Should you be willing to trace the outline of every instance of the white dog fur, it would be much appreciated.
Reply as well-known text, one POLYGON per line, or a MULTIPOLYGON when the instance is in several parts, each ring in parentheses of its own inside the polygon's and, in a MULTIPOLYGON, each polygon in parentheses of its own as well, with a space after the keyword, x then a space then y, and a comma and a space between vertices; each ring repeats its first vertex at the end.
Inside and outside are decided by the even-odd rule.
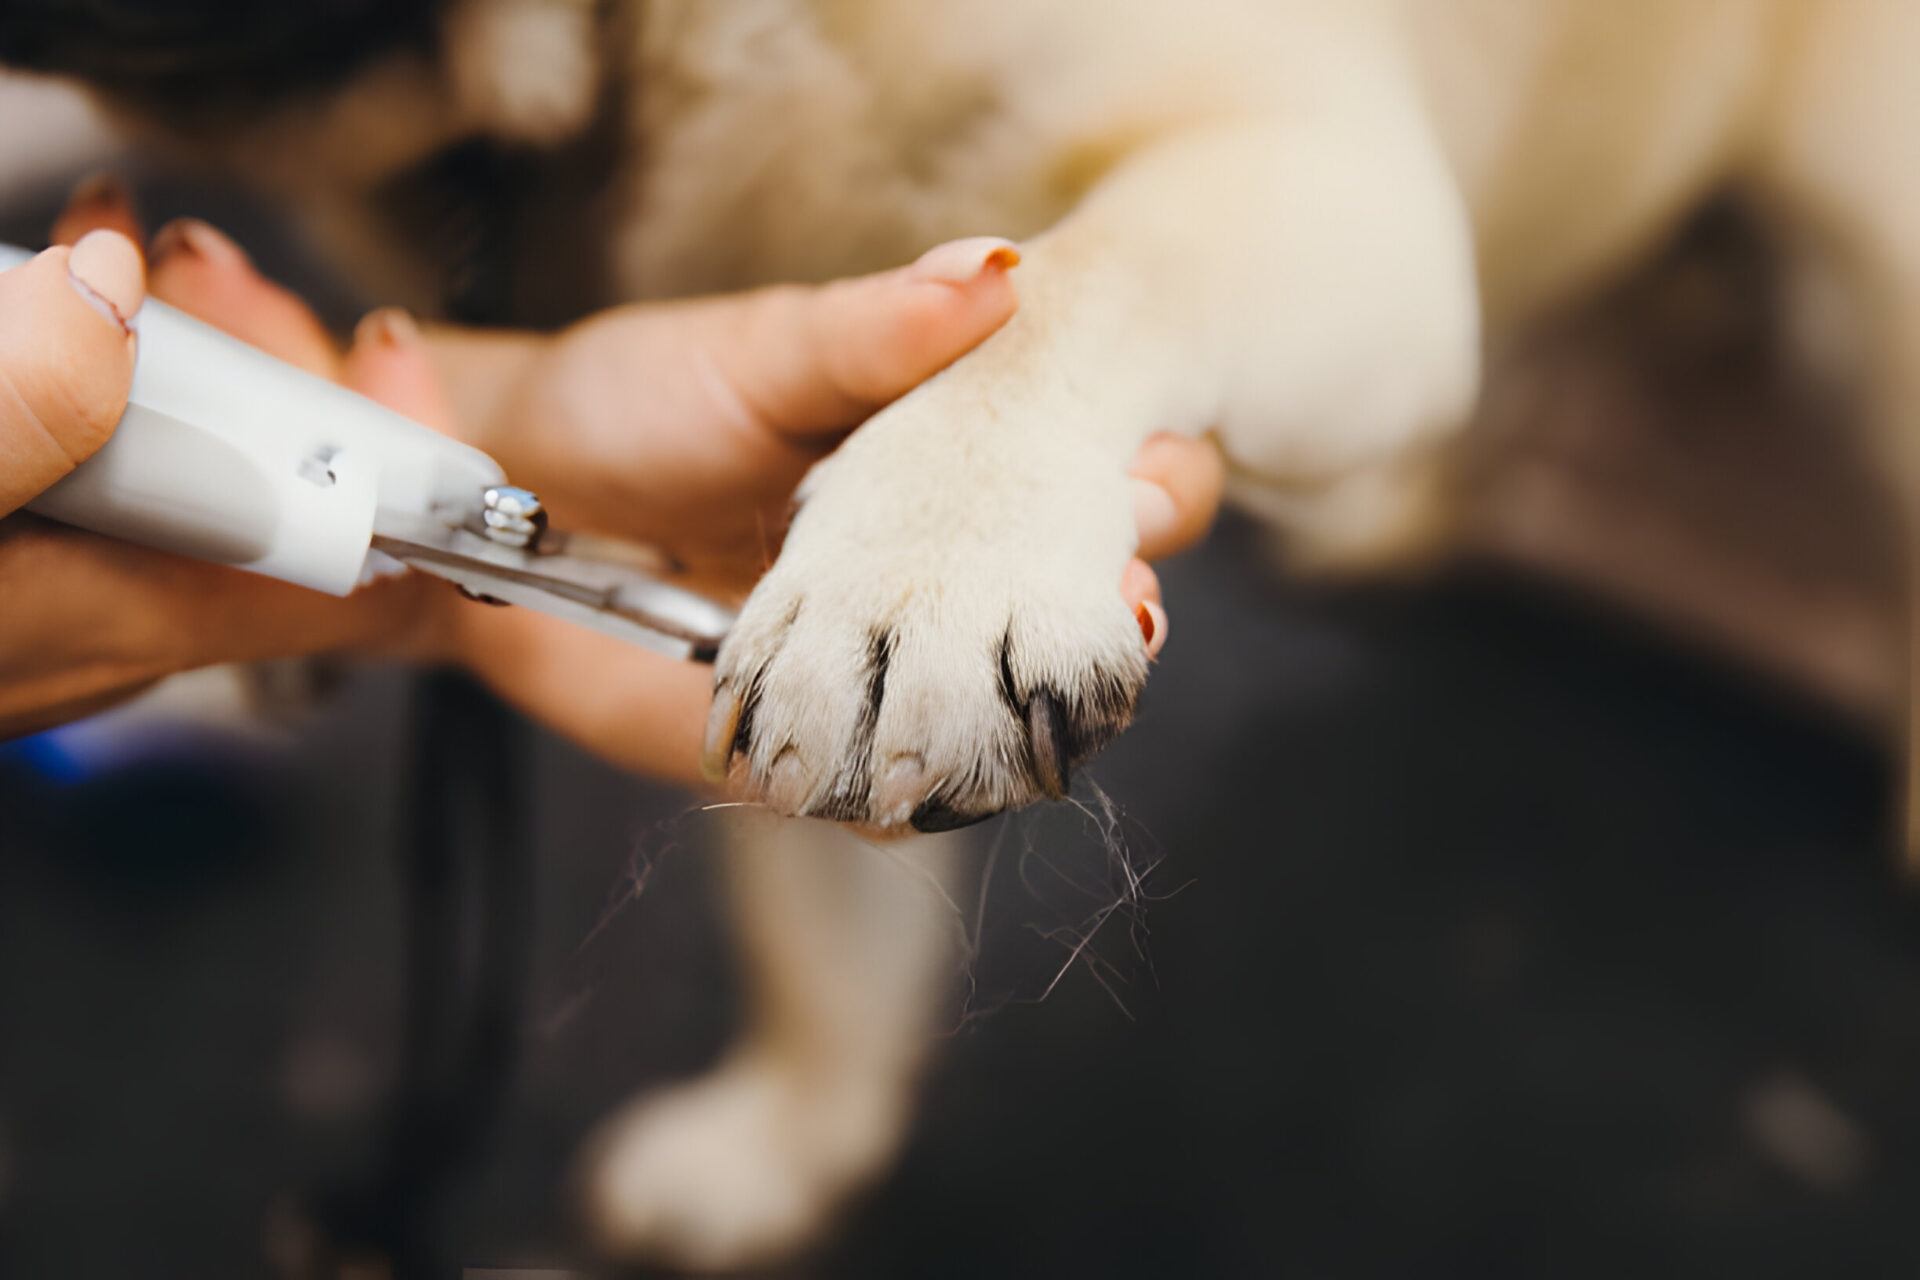
MULTIPOLYGON (((918 813, 933 826, 1059 793, 1068 767, 1124 725, 1148 664, 1116 583, 1134 545, 1128 461, 1152 431, 1213 432, 1250 500, 1322 557, 1370 557, 1435 538, 1432 470, 1473 408, 1485 349, 1632 262, 1708 192, 1736 183, 1778 211, 1784 249, 1840 279, 1865 320, 1864 371, 1896 485, 1907 484, 1920 420, 1920 4, 1901 0, 988 0, 938 5, 874 0, 649 0, 591 18, 586 4, 464 0, 449 15, 450 73, 381 68, 318 117, 259 122, 233 153, 249 172, 299 194, 358 256, 404 269, 354 214, 362 190, 442 142, 477 130, 519 140, 560 138, 582 125, 600 86, 614 85, 635 141, 632 162, 614 174, 616 293, 671 296, 896 265, 944 238, 993 233, 1022 240, 1019 316, 977 350, 879 415, 810 477, 788 540, 719 659, 715 730, 720 755, 778 810, 893 826, 918 813)), ((615 1117, 593 1145, 593 1218, 612 1247, 714 1268, 768 1257, 808 1240, 850 1191, 883 1170, 904 1129, 931 1002, 953 961, 952 933, 921 890, 839 828, 814 821, 754 831, 733 875, 757 1022, 716 1074, 615 1117)), ((931 837, 900 854, 946 865, 954 837, 931 837)))

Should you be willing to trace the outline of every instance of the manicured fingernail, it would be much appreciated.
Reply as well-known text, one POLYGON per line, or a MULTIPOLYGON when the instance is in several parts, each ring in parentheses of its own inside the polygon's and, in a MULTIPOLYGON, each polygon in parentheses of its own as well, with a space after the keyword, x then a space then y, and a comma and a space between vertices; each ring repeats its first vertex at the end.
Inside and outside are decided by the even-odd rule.
POLYGON ((131 210, 132 199, 128 186, 118 174, 108 169, 93 173, 77 183, 70 193, 67 208, 69 213, 84 212, 94 213, 131 210))
POLYGON ((1178 524, 1178 512, 1172 496, 1160 485, 1145 480, 1134 479, 1134 511, 1138 537, 1142 544, 1156 543, 1172 536, 1178 524))
POLYGON ((355 332, 355 344, 369 344, 391 350, 414 346, 421 340, 420 329, 408 311, 399 307, 384 307, 369 313, 360 321, 355 332))
POLYGON ((1147 647, 1149 657, 1155 657, 1164 645, 1168 626, 1167 618, 1160 606, 1150 601, 1143 601, 1135 608, 1135 615, 1147 647))
POLYGON ((997 237, 976 237, 949 242, 935 247, 920 257, 908 270, 912 279, 959 285, 971 283, 989 270, 1006 270, 1018 265, 1021 260, 1019 250, 1011 241, 997 237))
POLYGON ((213 265, 248 265, 250 260, 235 242, 209 224, 197 219, 185 218, 169 223, 154 236, 151 247, 151 256, 156 265, 164 260, 177 255, 190 255, 213 265))
POLYGON ((113 320, 130 334, 134 328, 134 320, 145 298, 144 273, 138 249, 124 236, 114 231, 96 230, 82 237, 70 251, 67 267, 70 280, 88 304, 113 320))

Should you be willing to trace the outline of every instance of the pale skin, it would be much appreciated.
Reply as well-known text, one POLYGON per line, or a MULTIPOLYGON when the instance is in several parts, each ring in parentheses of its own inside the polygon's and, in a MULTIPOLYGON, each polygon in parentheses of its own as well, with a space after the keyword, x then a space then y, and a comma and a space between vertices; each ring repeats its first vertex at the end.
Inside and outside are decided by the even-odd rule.
MULTIPOLYGON (((694 783, 710 695, 710 673, 523 610, 481 607, 417 576, 380 582, 342 601, 256 576, 133 547, 13 512, 104 442, 124 402, 145 292, 184 309, 294 364, 339 380, 403 413, 494 452, 520 481, 540 490, 561 522, 660 542, 714 585, 746 586, 773 554, 786 500, 805 471, 857 424, 995 331, 1018 307, 1007 269, 1017 257, 999 241, 957 241, 907 269, 813 288, 778 288, 688 303, 616 308, 551 339, 530 334, 418 329, 402 312, 369 314, 343 354, 303 302, 258 274, 240 249, 205 223, 172 224, 154 237, 147 267, 135 214, 112 184, 91 184, 56 223, 56 247, 0 278, 0 594, 12 604, 0 629, 0 735, 36 731, 114 704, 169 674, 211 664, 345 649, 464 665, 521 709, 623 767, 694 783)), ((1223 469, 1212 447, 1166 436, 1144 446, 1136 462, 1141 557, 1168 555, 1199 540, 1218 508, 1223 469)), ((1137 558, 1119 584, 1154 654, 1167 635, 1158 582, 1137 558)))

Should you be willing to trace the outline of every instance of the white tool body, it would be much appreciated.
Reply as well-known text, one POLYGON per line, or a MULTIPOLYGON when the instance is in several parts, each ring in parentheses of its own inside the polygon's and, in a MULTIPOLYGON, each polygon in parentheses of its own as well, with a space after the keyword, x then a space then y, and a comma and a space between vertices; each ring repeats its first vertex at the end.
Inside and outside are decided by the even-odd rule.
MULTIPOLYGON (((560 615, 676 656, 709 656, 732 619, 729 610, 641 572, 624 559, 610 562, 563 554, 564 536, 547 534, 537 498, 507 485, 504 471, 490 457, 321 378, 286 364, 157 300, 148 299, 137 316, 137 358, 127 411, 100 451, 26 505, 36 514, 141 545, 244 569, 343 597, 355 588, 375 547, 410 565, 453 581, 471 593, 560 615)), ((0 244, 0 271, 30 259, 27 251, 0 244)))

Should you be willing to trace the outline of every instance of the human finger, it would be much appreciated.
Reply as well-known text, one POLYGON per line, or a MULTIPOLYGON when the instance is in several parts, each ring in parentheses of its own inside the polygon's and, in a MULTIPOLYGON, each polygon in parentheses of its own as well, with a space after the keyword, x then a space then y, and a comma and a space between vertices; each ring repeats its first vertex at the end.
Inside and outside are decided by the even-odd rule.
POLYGON ((0 515, 13 510, 67 474, 105 442, 123 413, 136 353, 132 322, 146 295, 140 259, 132 243, 114 231, 101 230, 88 233, 77 246, 56 246, 0 275, 0 515))
POLYGON ((313 312, 298 296, 259 273, 241 247, 211 225, 196 219, 178 219, 159 229, 150 245, 150 276, 152 295, 288 363, 331 380, 337 380, 340 360, 332 339, 313 312))
POLYGON ((353 342, 342 362, 342 380, 347 386, 405 416, 444 433, 451 433, 455 416, 443 383, 418 326, 404 309, 391 307, 369 312, 356 328, 353 342))
POLYGON ((1212 442, 1162 433, 1150 438, 1142 447, 1129 471, 1135 481, 1135 511, 1139 540, 1138 554, 1147 559, 1165 558, 1202 541, 1218 514, 1224 490, 1225 466, 1218 449, 1212 442))
POLYGON ((137 245, 145 242, 145 234, 128 187, 119 176, 103 170, 83 180, 73 188, 63 212, 55 219, 50 237, 50 244, 71 246, 92 230, 111 230, 119 233, 137 245))
POLYGON ((1160 586, 1156 575, 1144 560, 1136 558, 1128 562, 1123 572, 1121 586, 1122 597, 1134 613, 1150 657, 1156 657, 1164 645, 1168 630, 1168 620, 1163 606, 1160 586))
POLYGON ((1020 260, 1016 246, 1000 238, 980 237, 940 245, 905 268, 815 287, 778 287, 698 304, 686 314, 697 342, 721 380, 767 428, 782 436, 801 438, 845 431, 952 362, 1002 326, 1018 307, 1009 272, 1020 260))

